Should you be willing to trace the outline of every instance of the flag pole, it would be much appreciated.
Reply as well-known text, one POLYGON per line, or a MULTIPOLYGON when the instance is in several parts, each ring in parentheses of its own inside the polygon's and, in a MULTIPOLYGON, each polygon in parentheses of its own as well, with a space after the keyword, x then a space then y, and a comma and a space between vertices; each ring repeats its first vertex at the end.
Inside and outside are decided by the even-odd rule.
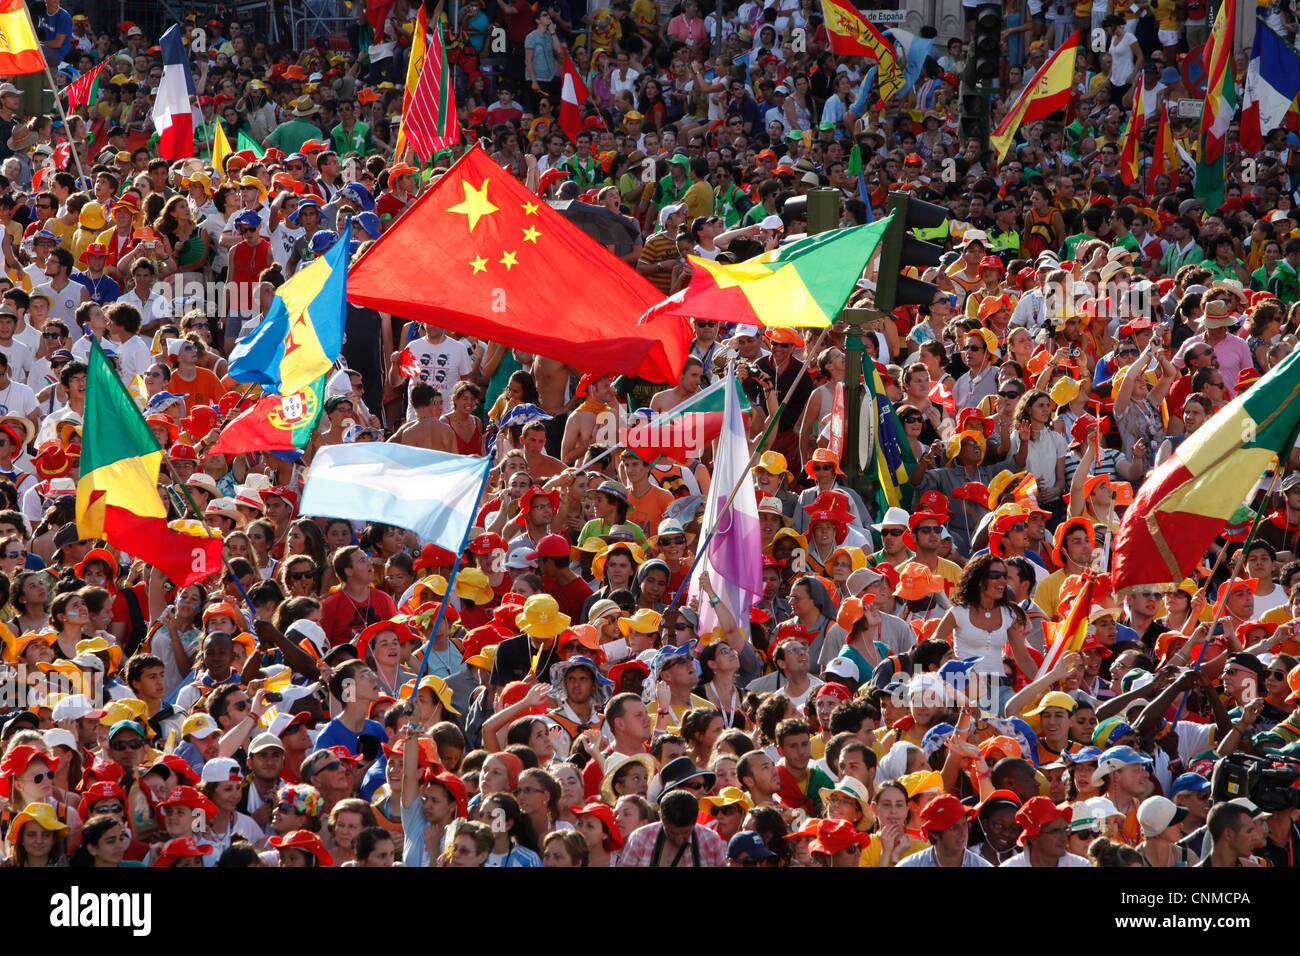
MULTIPOLYGON (((730 512, 740 486, 753 467, 769 435, 776 425, 800 381, 808 371, 808 363, 805 358, 800 369, 754 447, 737 483, 732 489, 715 519, 712 527, 697 542, 696 554, 684 579, 664 613, 667 614, 679 605, 682 595, 689 584, 709 542, 722 522, 730 512)), ((828 327, 823 329, 812 350, 813 355, 817 354, 829 331, 828 327)))
POLYGON ((78 150, 72 140, 68 120, 68 115, 65 110, 60 96, 60 92, 55 82, 47 61, 44 61, 44 73, 51 87, 55 104, 64 126, 64 135, 68 142, 73 159, 76 166, 79 179, 84 179, 85 175, 78 150))
MULTIPOLYGON (((424 648, 420 669, 416 677, 416 688, 425 675, 438 629, 454 589, 454 583, 462 562, 463 556, 468 544, 473 525, 472 519, 467 526, 453 564, 451 575, 447 582, 447 586, 430 630, 428 640, 424 648)), ((485 470, 478 498, 481 501, 487 485, 491 471, 490 467, 485 470)))
MULTIPOLYGON (((1221 620, 1233 585, 1245 564, 1245 557, 1255 536, 1264 509, 1262 505, 1256 512, 1250 528, 1239 552, 1241 561, 1234 561, 1232 573, 1223 586, 1223 599, 1216 601, 1216 612, 1209 626, 1206 640, 1202 642, 1199 651, 1191 669, 1195 671, 1199 670, 1202 664, 1214 630, 1221 620)), ((1190 695, 1190 687, 1182 696, 1170 726, 1175 728, 1190 695)), ((1279 479, 1279 472, 1275 470, 1265 497, 1265 503, 1269 500, 1279 479)))

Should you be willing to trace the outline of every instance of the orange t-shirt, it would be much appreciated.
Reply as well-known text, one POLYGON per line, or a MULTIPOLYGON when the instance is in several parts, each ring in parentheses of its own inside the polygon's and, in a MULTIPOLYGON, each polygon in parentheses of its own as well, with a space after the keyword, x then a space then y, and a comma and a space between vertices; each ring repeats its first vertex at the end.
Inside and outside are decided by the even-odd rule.
POLYGON ((644 495, 638 497, 630 489, 628 494, 629 506, 627 520, 638 525, 649 535, 655 535, 666 508, 674 502, 674 495, 662 488, 653 485, 644 495))
POLYGON ((213 373, 206 369, 196 366, 194 378, 187 382, 175 371, 167 383, 167 390, 185 398, 187 412, 192 410, 196 404, 215 404, 226 391, 213 373))

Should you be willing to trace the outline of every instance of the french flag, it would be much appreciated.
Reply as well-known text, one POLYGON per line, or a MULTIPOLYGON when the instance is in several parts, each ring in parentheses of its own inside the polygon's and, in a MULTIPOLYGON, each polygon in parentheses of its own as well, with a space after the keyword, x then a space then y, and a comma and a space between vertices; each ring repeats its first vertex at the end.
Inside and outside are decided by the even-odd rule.
POLYGON ((1256 30, 1244 87, 1240 133, 1241 146, 1249 153, 1256 154, 1262 149, 1265 137, 1271 130, 1281 127, 1295 129, 1294 116, 1289 116, 1300 88, 1300 56, 1280 37, 1266 26, 1262 17, 1257 17, 1256 30))
POLYGON ((159 155, 163 158, 172 161, 193 156, 194 112, 190 97, 196 94, 182 41, 179 27, 174 25, 160 37, 159 42, 164 68, 152 112, 152 121, 159 135, 159 155))

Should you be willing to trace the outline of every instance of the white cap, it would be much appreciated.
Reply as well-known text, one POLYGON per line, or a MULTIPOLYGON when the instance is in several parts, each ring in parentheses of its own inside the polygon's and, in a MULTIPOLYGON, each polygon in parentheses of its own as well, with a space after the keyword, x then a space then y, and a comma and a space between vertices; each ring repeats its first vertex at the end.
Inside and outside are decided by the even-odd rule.
POLYGON ((305 639, 311 643, 322 659, 330 647, 328 638, 322 627, 318 623, 304 618, 296 621, 287 628, 285 632, 286 637, 299 640, 305 639))
POLYGON ((880 573, 868 568, 859 568, 851 573, 846 582, 846 586, 850 595, 860 596, 865 589, 875 584, 885 577, 880 573))
POLYGON ((1170 826, 1186 817, 1188 810, 1184 807, 1180 807, 1164 796, 1154 795, 1142 801, 1138 808, 1137 818, 1144 836, 1149 838, 1158 837, 1170 826))
POLYGON ((779 230, 784 228, 784 223, 780 216, 773 214, 766 217, 759 223, 760 229, 767 230, 779 230))
POLYGON ((223 783, 235 780, 242 780, 243 775, 239 765, 234 759, 227 757, 217 757, 206 762, 201 773, 201 781, 205 783, 223 783))
POLYGON ((505 563, 506 568, 512 570, 522 570, 534 566, 535 562, 528 559, 526 555, 532 552, 532 546, 525 544, 520 544, 511 549, 507 556, 505 563))
POLYGON ((75 655, 71 662, 81 669, 89 669, 101 671, 104 669, 103 663, 96 655, 89 653, 75 655))
POLYGON ((909 526, 910 515, 906 510, 900 507, 895 506, 888 508, 881 521, 872 526, 877 530, 881 530, 885 527, 892 527, 896 526, 906 528, 909 526))
POLYGON ((758 337, 760 333, 759 327, 752 325, 746 325, 742 324, 735 327, 731 337, 732 340, 739 337, 758 337))
POLYGON ((56 723, 66 720, 75 720, 93 716, 102 718, 104 711, 93 706, 86 694, 74 694, 63 698, 56 703, 52 709, 51 719, 56 723))
POLYGON ((58 746, 63 746, 73 750, 77 749, 76 739, 71 732, 63 728, 59 728, 55 727, 45 731, 43 734, 43 739, 46 746, 52 750, 54 748, 58 746))
POLYGON ((264 732, 255 737, 250 744, 247 751, 249 755, 255 754, 267 749, 277 748, 283 750, 285 746, 275 734, 268 732, 264 732))
POLYGON ((1092 817, 1097 820, 1103 820, 1109 817, 1124 816, 1118 810, 1110 799, 1104 796, 1097 796, 1081 802, 1087 805, 1092 817))
POLYGON ((842 677, 856 681, 860 681, 860 674, 858 666, 851 660, 845 657, 836 657, 830 661, 824 669, 824 673, 842 677))

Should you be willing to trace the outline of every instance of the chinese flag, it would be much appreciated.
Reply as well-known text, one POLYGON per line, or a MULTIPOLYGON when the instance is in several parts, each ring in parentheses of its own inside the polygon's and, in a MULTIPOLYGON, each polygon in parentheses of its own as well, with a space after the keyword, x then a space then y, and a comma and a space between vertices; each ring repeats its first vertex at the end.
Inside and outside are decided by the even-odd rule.
POLYGON ((640 315, 664 298, 653 286, 490 159, 482 148, 476 145, 411 206, 348 271, 348 301, 562 361, 581 371, 637 375, 653 382, 677 382, 691 339, 683 319, 671 317, 638 326, 640 315))
POLYGON ((0 0, 0 75, 16 75, 43 71, 45 65, 44 58, 40 50, 32 23, 22 0, 0 0))

